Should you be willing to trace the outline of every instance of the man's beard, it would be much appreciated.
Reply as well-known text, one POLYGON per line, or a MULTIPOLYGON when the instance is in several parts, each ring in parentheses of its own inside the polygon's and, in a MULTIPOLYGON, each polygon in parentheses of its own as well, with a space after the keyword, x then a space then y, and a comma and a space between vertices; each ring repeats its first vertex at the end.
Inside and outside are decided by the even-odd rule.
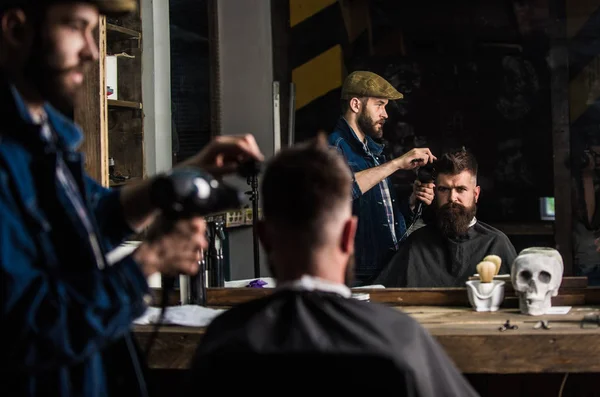
POLYGON ((380 139, 383 135, 383 127, 384 121, 375 122, 365 111, 366 110, 362 109, 357 119, 357 123, 360 129, 367 135, 374 139, 380 139), (378 130, 377 127, 380 125, 381 126, 378 130))
POLYGON ((449 238, 456 238, 467 234, 470 224, 476 213, 476 203, 469 207, 466 207, 457 203, 447 203, 437 209, 436 218, 437 225, 442 234, 449 238))
POLYGON ((45 43, 38 30, 33 44, 30 57, 24 66, 23 73, 25 78, 32 83, 44 101, 46 101, 63 113, 68 115, 73 112, 77 92, 67 86, 65 80, 68 74, 73 71, 86 72, 83 65, 62 69, 52 65, 53 57, 53 51, 48 43, 45 43))

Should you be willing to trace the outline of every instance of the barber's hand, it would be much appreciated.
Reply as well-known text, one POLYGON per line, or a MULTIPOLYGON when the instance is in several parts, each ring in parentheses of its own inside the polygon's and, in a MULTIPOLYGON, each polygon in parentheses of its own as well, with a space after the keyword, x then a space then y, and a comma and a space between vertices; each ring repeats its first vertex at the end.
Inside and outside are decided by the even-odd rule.
POLYGON ((264 157, 259 148, 254 137, 250 134, 239 136, 219 136, 210 141, 204 149, 182 164, 194 166, 201 168, 217 177, 237 171, 240 163, 250 160, 263 161, 264 157))
POLYGON ((193 275, 198 272, 198 262, 200 258, 200 250, 206 249, 208 245, 206 238, 206 221, 202 218, 196 218, 185 220, 181 220, 173 224, 163 218, 159 217, 148 231, 148 240, 143 242, 132 255, 134 260, 139 263, 146 276, 159 272, 166 275, 173 275, 182 274, 193 275))
POLYGON ((410 198, 410 205, 412 209, 416 205, 416 201, 419 200, 428 206, 433 202, 434 196, 434 190, 435 186, 434 183, 423 183, 416 179, 413 185, 413 192, 410 198))
POLYGON ((431 152, 428 148, 415 148, 400 157, 395 159, 396 164, 399 169, 407 170, 411 170, 416 168, 427 164, 432 162, 438 159, 431 152))

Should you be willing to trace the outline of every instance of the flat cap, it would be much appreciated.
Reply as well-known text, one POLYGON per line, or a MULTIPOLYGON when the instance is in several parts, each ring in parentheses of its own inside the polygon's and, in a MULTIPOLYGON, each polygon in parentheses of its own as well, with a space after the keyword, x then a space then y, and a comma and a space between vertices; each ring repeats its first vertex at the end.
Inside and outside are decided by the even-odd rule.
POLYGON ((342 99, 350 99, 353 97, 374 97, 392 100, 401 99, 403 98, 403 94, 397 91, 392 85, 379 75, 368 71, 356 71, 348 75, 343 84, 341 96, 342 99))
POLYGON ((100 13, 109 16, 124 15, 133 12, 137 10, 137 0, 0 0, 0 10, 5 10, 11 8, 23 7, 33 5, 37 6, 44 5, 49 5, 53 3, 65 2, 82 3, 87 3, 95 5, 98 7, 100 13))

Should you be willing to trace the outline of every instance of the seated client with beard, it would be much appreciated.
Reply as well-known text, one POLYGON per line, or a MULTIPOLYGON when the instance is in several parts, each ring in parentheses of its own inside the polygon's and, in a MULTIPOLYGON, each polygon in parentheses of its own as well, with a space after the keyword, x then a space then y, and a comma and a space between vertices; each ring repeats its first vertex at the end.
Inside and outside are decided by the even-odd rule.
POLYGON ((466 150, 462 149, 457 151, 444 154, 435 164, 435 198, 432 206, 435 210, 434 221, 412 233, 397 253, 375 280, 375 284, 381 284, 387 287, 462 287, 469 277, 477 272, 476 267, 487 255, 498 255, 502 261, 499 274, 509 273, 511 264, 516 257, 516 250, 506 235, 500 231, 476 219, 476 207, 481 188, 477 184, 477 162, 473 155, 466 150))

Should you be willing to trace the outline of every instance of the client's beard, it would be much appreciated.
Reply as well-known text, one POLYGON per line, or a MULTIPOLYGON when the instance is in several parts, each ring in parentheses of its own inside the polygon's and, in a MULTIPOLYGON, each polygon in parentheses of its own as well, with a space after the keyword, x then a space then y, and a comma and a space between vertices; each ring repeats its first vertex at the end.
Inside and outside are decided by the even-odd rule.
POLYGON ((442 234, 450 238, 454 238, 466 235, 470 224, 476 213, 476 205, 474 204, 469 208, 457 203, 448 203, 438 208, 436 219, 437 225, 442 234))

